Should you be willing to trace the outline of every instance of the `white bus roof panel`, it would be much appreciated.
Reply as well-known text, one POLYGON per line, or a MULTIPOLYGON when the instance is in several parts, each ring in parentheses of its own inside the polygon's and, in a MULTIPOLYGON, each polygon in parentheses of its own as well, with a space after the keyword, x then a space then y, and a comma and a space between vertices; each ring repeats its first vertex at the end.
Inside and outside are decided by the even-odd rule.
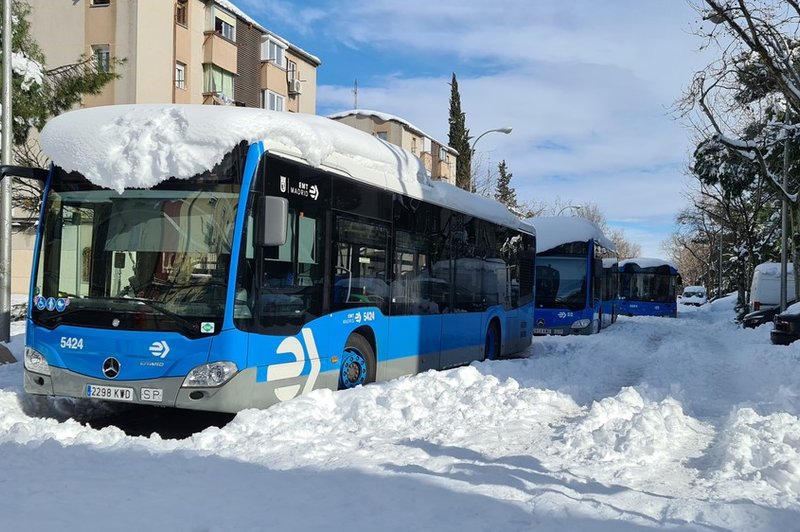
POLYGON ((78 171, 96 185, 121 191, 127 188, 149 188, 170 177, 188 177, 210 169, 241 141, 252 143, 262 141, 267 152, 301 160, 312 166, 334 171, 372 185, 533 233, 533 227, 518 219, 501 204, 491 199, 472 194, 444 182, 431 181, 422 162, 410 152, 351 127, 320 116, 239 107, 167 104, 139 104, 87 108, 60 115, 48 122, 41 134, 41 144, 46 155, 57 165, 68 171, 78 171))

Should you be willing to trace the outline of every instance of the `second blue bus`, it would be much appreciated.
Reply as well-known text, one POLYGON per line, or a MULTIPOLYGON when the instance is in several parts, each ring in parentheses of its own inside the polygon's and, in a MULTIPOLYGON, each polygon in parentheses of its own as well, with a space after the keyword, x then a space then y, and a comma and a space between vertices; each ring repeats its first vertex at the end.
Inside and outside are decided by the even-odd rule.
POLYGON ((533 331, 535 335, 593 334, 612 324, 617 318, 617 263, 614 244, 596 224, 582 217, 537 217, 528 220, 536 229, 537 238, 535 306, 534 311, 535 326, 533 331))

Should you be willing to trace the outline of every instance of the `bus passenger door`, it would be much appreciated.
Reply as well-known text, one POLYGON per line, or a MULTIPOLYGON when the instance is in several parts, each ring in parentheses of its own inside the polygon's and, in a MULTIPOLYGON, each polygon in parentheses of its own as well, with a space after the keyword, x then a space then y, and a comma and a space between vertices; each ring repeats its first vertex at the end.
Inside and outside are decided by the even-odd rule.
POLYGON ((388 347, 388 321, 390 292, 387 280, 387 256, 389 241, 389 225, 376 221, 362 221, 338 215, 335 220, 333 250, 333 276, 331 306, 332 311, 355 310, 342 318, 353 329, 363 326, 368 327, 374 332, 377 345, 376 355, 378 360, 378 379, 386 378, 382 371, 388 347))
POLYGON ((476 220, 464 214, 452 212, 447 223, 442 225, 449 234, 449 245, 438 262, 434 266, 435 275, 439 278, 449 279, 450 289, 450 303, 442 315, 441 368, 447 368, 482 359, 484 343, 483 312, 486 308, 486 301, 482 288, 484 261, 478 254, 476 243, 476 220))

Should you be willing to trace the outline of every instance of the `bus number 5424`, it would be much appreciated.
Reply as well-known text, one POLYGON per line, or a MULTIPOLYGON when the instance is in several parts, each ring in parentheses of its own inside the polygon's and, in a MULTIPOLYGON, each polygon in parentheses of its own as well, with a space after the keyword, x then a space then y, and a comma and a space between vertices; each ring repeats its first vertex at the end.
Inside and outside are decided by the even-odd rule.
POLYGON ((83 338, 67 337, 60 337, 60 347, 64 349, 81 350, 84 348, 83 338))

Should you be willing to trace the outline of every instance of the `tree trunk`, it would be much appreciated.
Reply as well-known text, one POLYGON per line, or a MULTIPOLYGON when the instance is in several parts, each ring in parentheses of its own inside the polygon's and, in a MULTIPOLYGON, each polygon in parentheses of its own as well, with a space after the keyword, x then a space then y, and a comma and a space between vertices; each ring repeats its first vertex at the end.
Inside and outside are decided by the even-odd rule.
POLYGON ((789 240, 790 250, 789 259, 793 265, 794 279, 795 283, 794 290, 794 301, 800 301, 800 205, 789 202, 790 236, 789 240))

